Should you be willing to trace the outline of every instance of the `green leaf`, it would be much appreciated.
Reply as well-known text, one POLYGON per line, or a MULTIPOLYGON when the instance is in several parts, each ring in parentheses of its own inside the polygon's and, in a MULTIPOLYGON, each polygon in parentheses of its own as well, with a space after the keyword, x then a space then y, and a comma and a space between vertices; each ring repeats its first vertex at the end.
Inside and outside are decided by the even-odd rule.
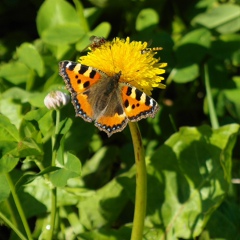
POLYGON ((190 64, 190 65, 183 67, 178 67, 175 69, 175 73, 173 77, 174 81, 178 83, 186 83, 195 80, 199 75, 199 68, 197 64, 190 64))
POLYGON ((20 141, 19 135, 17 130, 15 126, 11 124, 8 118, 1 114, 0 115, 0 173, 6 173, 11 171, 17 164, 19 160, 19 158, 15 156, 19 154, 17 152, 16 150, 18 141, 20 141))
MULTIPOLYGON (((49 109, 39 120, 38 122, 39 126, 40 129, 42 134, 43 134, 44 138, 47 139, 54 134, 55 128, 55 124, 53 118, 53 111, 49 111, 49 109)), ((45 109, 46 110, 45 108, 43 111, 43 113, 45 109)))
POLYGON ((61 0, 50 0, 44 2, 39 10, 37 18, 37 26, 39 34, 44 42, 54 45, 61 45, 74 43, 78 40, 85 34, 85 30, 81 23, 80 19, 76 11, 68 2, 61 0))
POLYGON ((70 128, 71 128, 73 121, 71 118, 67 118, 63 120, 62 120, 59 125, 59 134, 60 134, 64 135, 68 133, 70 128))
POLYGON ((31 138, 27 137, 24 138, 24 140, 20 141, 18 145, 19 156, 22 158, 24 157, 31 156, 42 156, 43 154, 42 144, 39 143, 41 139, 41 134, 39 131, 39 133, 36 137, 36 139, 31 138))
POLYGON ((88 33, 89 37, 94 36, 101 36, 105 38, 107 38, 111 30, 111 25, 107 22, 103 22, 101 23, 94 29, 90 32, 88 33))
POLYGON ((44 155, 43 154, 43 142, 41 133, 37 127, 36 125, 35 125, 31 122, 24 119, 23 120, 20 126, 19 132, 22 140, 19 142, 18 147, 19 153, 21 157, 33 156, 35 157, 44 155))
MULTIPOLYGON (((18 190, 18 194, 22 194, 23 191, 25 195, 22 204, 27 215, 34 216, 38 216, 40 212, 41 213, 45 213, 45 215, 47 211, 52 211, 51 200, 50 202, 51 196, 51 191, 52 185, 48 183, 50 181, 40 176, 35 178, 35 179, 18 190)), ((70 194, 66 191, 64 189, 58 188, 57 194, 58 202, 58 206, 75 205, 76 205, 77 201, 76 195, 72 194, 70 194)), ((79 193, 79 189, 78 187, 78 191, 79 193)))
MULTIPOLYGON (((105 227, 95 230, 89 232, 81 233, 80 236, 83 239, 89 239, 108 240, 117 240, 130 239, 131 237, 131 227, 129 226, 124 226, 119 229, 110 229, 106 227, 105 227)), ((154 239, 152 238, 146 238, 149 239, 154 239)), ((144 239, 146 239, 145 237, 144 239)))
POLYGON ((26 91, 16 87, 12 87, 3 93, 0 99, 1 111, 5 116, 7 116, 14 125, 19 126, 24 115, 28 110, 29 112, 30 105, 27 100, 32 97, 30 93, 26 91))
POLYGON ((34 124, 30 122, 25 120, 26 119, 23 119, 19 129, 19 134, 22 140, 23 139, 26 137, 31 137, 37 133, 37 132, 36 128, 34 124))
POLYGON ((90 32, 89 32, 82 38, 81 39, 76 45, 76 49, 79 51, 83 51, 83 49, 86 49, 87 45, 88 47, 91 42, 90 41, 90 37, 93 36, 100 36, 106 38, 107 38, 111 30, 111 25, 107 22, 101 22, 96 28, 90 32))
POLYGON ((7 117, 1 114, 0 115, 0 136, 1 141, 11 141, 18 142, 20 140, 18 132, 15 126, 11 123, 7 117))
POLYGON ((212 9, 208 12, 197 15, 193 20, 193 24, 199 24, 206 27, 210 29, 214 29, 220 33, 224 34, 229 33, 237 32, 240 28, 240 6, 235 5, 231 4, 222 4, 217 7, 212 9))
POLYGON ((24 185, 28 184, 35 180, 37 177, 42 176, 45 174, 48 174, 55 171, 61 169, 58 167, 53 167, 51 166, 44 169, 44 170, 36 174, 30 173, 24 174, 17 182, 15 186, 17 192, 23 185, 24 185))
POLYGON ((86 33, 87 32, 89 31, 89 25, 87 20, 84 14, 84 7, 80 1, 78 0, 73 0, 74 3, 76 8, 77 15, 78 15, 81 22, 82 26, 86 33))
POLYGON ((239 89, 234 89, 224 90, 223 92, 224 98, 225 96, 224 106, 233 117, 238 119, 239 122, 240 120, 240 108, 239 104, 240 100, 240 89, 238 88, 239 89))
MULTIPOLYGON (((219 38, 212 42, 212 46, 210 50, 211 55, 212 55, 217 58, 223 60, 223 61, 228 58, 229 59, 234 58, 238 53, 239 55, 239 49, 240 35, 238 34, 227 34, 219 36, 219 38)), ((240 61, 237 63, 240 64, 240 61)))
POLYGON ((62 187, 66 186, 69 179, 77 177, 79 177, 79 175, 74 172, 68 170, 64 168, 61 168, 50 175, 50 180, 54 186, 62 188, 60 187, 62 187))
POLYGON ((159 21, 159 17, 157 12, 154 9, 148 8, 141 10, 137 17, 136 24, 136 30, 141 31, 146 29, 149 28, 153 27, 157 25, 159 21))
POLYGON ((211 32, 208 30, 204 28, 200 28, 191 31, 182 37, 180 41, 179 40, 177 46, 180 47, 178 46, 189 44, 196 44, 206 48, 209 48, 211 44, 211 32))
POLYGON ((240 52, 238 49, 238 51, 233 53, 232 60, 233 66, 237 67, 240 66, 240 52))
POLYGON ((160 225, 165 232, 165 234, 173 231, 176 237, 186 239, 193 238, 199 235, 206 224, 209 218, 216 208, 220 205, 227 193, 231 179, 231 154, 239 129, 239 125, 235 124, 231 124, 222 127, 216 130, 212 130, 207 126, 189 128, 189 127, 181 128, 179 132, 170 137, 160 149, 154 154, 148 167, 148 220, 148 224, 156 226, 156 230, 160 225))
POLYGON ((224 201, 221 205, 213 214, 210 219, 206 227, 206 231, 207 229, 211 238, 212 239, 240 239, 239 225, 240 225, 240 207, 228 201, 224 201))
POLYGON ((93 229, 98 228, 107 224, 111 224, 116 220, 124 207, 128 199, 127 195, 122 186, 114 179, 102 188, 96 191, 89 196, 86 197, 78 204, 80 220, 84 227, 88 229, 93 229), (111 199, 111 201, 108 200, 111 199))
MULTIPOLYGON (((92 124, 87 123, 81 119, 79 118, 75 118, 73 121, 73 123, 65 139, 65 147, 66 151, 73 151, 78 152, 84 149, 85 148, 89 148, 89 144, 91 140, 93 135, 96 130, 95 126, 92 124)), ((71 114, 73 114, 73 109, 71 106, 71 114)))
POLYGON ((67 181, 71 178, 79 177, 81 173, 81 163, 79 159, 77 157, 70 153, 67 153, 64 160, 65 160, 64 165, 61 169, 59 169, 54 172, 50 174, 50 179, 53 184, 57 187, 64 187, 66 184, 67 186, 67 181))
POLYGON ((78 174, 79 176, 81 173, 81 163, 79 159, 74 155, 68 152, 66 157, 66 161, 64 165, 65 168, 69 170, 78 174))
MULTIPOLYGON (((15 168, 19 161, 19 158, 14 157, 11 153, 12 152, 9 152, 7 153, 3 156, 0 158, 0 174, 7 173, 11 171, 15 168)), ((14 151, 15 156, 16 155, 16 151, 14 151)), ((2 148, 1 144, 0 147, 1 148, 2 148)))
POLYGON ((17 49, 17 53, 20 61, 22 62, 31 69, 35 70, 41 78, 43 76, 44 72, 44 64, 43 60, 41 56, 35 47, 35 46, 29 43, 24 43, 17 49))
POLYGON ((185 65, 188 63, 192 64, 195 63, 200 63, 204 57, 205 57, 209 50, 211 43, 211 35, 210 31, 204 28, 200 28, 192 31, 183 36, 183 38, 178 42, 176 52, 176 56, 180 65, 180 66, 185 65))
POLYGON ((35 122, 36 120, 38 123, 38 125, 41 132, 46 139, 50 137, 51 137, 54 132, 54 127, 53 116, 53 111, 50 111, 46 108, 42 108, 40 109, 31 111, 26 114, 24 118, 25 119, 29 121, 35 122))
POLYGON ((178 64, 174 70, 173 78, 175 82, 180 83, 184 83, 192 81, 196 79, 199 75, 199 68, 198 63, 200 63, 206 56, 209 50, 211 43, 211 35, 210 31, 204 28, 200 28, 192 31, 187 34, 178 42, 176 51, 176 55, 178 64))
POLYGON ((34 110, 33 110, 27 113, 24 117, 25 120, 31 121, 35 120, 36 121, 40 121, 44 116, 50 112, 51 113, 51 111, 50 111, 46 108, 40 108, 42 109, 34 110))
POLYGON ((59 26, 57 26, 49 28, 43 32, 41 38, 42 36, 43 41, 49 44, 57 45, 59 46, 61 45, 74 43, 81 38, 84 34, 79 27, 79 25, 73 23, 69 23, 67 24, 62 24, 59 26))
MULTIPOLYGON (((24 116, 25 117, 27 113, 28 114, 31 107, 30 104, 35 107, 41 107, 45 106, 43 102, 46 95, 46 93, 31 93, 20 88, 15 87, 11 87, 13 88, 10 88, 2 94, 0 99, 1 113, 2 113, 7 116, 11 121, 13 123, 18 126, 24 116)), ((43 108, 45 112, 48 109, 44 108, 43 108)))
POLYGON ((51 0, 44 2, 41 6, 38 13, 37 20, 37 27, 40 35, 42 32, 46 30, 46 28, 52 27, 56 26, 61 24, 59 23, 75 23, 73 22, 80 24, 79 19, 75 10, 68 2, 61 0, 51 0))
POLYGON ((82 171, 82 177, 83 179, 86 183, 86 185, 92 188, 99 188, 111 179, 112 169, 113 164, 116 160, 118 152, 119 152, 117 148, 113 146, 112 148, 104 147, 100 148, 99 151, 96 152, 91 159, 84 164, 82 171), (104 175, 101 174, 104 173, 104 175))
MULTIPOLYGON (((0 183, 1 181, 0 188, 0 203, 7 199, 9 197, 10 193, 10 188, 7 180, 5 174, 0 174, 0 183)), ((1 166, 0 168, 1 170, 1 166)))
POLYGON ((31 77, 32 72, 31 71, 24 63, 20 62, 8 62, 10 63, 2 64, 0 67, 0 76, 13 84, 17 85, 22 83, 26 83, 31 77))

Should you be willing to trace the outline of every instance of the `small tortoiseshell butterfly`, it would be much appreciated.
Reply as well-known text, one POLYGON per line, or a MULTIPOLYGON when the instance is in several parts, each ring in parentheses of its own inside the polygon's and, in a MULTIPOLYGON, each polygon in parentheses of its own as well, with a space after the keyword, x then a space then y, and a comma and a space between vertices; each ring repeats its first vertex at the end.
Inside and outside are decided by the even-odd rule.
POLYGON ((102 71, 95 68, 70 61, 63 61, 59 63, 59 73, 64 79, 67 89, 71 93, 72 103, 75 109, 76 115, 82 117, 85 121, 90 122, 94 121, 95 125, 101 130, 107 133, 109 137, 114 133, 122 131, 126 126, 129 121, 138 121, 144 118, 151 117, 153 118, 159 109, 157 102, 152 98, 148 96, 143 92, 128 83, 120 82, 121 72, 118 73, 111 77, 102 71))

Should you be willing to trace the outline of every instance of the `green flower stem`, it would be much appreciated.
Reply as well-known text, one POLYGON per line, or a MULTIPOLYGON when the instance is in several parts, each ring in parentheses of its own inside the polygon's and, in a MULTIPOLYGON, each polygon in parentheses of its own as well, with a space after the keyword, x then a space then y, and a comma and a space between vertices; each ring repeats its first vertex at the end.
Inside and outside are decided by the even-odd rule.
POLYGON ((59 129, 60 117, 60 111, 58 110, 56 110, 56 120, 55 129, 55 133, 52 137, 52 166, 56 166, 56 159, 57 153, 56 144, 56 140, 58 133, 59 129))
POLYGON ((53 239, 54 231, 56 217, 56 213, 57 197, 57 190, 55 186, 52 190, 51 203, 51 213, 50 220, 51 218, 50 223, 50 228, 49 232, 48 237, 49 240, 53 239))
POLYGON ((33 239, 31 233, 26 217, 22 207, 15 188, 11 177, 9 173, 7 173, 6 176, 6 178, 8 182, 15 204, 19 214, 25 230, 27 235, 27 239, 31 240, 33 239))
POLYGON ((1 219, 14 231, 19 238, 19 239, 23 240, 27 240, 27 239, 16 227, 1 211, 0 214, 0 219, 1 219))
POLYGON ((219 124, 216 113, 213 101, 213 97, 212 96, 210 82, 209 78, 208 69, 207 65, 205 63, 204 67, 205 81, 205 83, 207 96, 207 100, 208 104, 210 118, 211 124, 213 129, 217 129, 219 128, 219 124))
MULTIPOLYGON (((53 186, 52 191, 51 204, 51 208, 50 225, 50 229, 48 234, 48 238, 49 240, 53 239, 55 223, 56 219, 57 201, 57 188, 53 186)), ((56 146, 56 140, 58 133, 59 129, 60 115, 60 111, 58 110, 56 110, 56 120, 55 129, 55 133, 52 137, 52 166, 56 166, 57 149, 56 146)))
POLYGON ((16 215, 19 214, 12 208, 9 198, 6 202, 6 208, 9 210, 7 210, 9 214, 11 217, 11 221, 14 226, 18 229, 19 229, 19 222, 16 215))
POLYGON ((146 213, 147 193, 147 178, 144 149, 142 142, 141 134, 137 123, 129 122, 129 125, 133 143, 134 149, 136 168, 136 186, 135 207, 134 214, 133 227, 132 231, 131 240, 142 240, 143 238, 144 222, 146 213))

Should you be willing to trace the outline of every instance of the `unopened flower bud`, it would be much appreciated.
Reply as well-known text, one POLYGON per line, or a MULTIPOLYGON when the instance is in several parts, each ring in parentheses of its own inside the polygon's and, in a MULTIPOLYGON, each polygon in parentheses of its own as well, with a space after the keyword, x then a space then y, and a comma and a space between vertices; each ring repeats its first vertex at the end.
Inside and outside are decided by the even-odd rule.
POLYGON ((51 92, 45 97, 44 102, 45 106, 49 109, 57 109, 61 108, 61 107, 66 105, 70 100, 70 96, 60 91, 54 91, 52 92, 51 92))

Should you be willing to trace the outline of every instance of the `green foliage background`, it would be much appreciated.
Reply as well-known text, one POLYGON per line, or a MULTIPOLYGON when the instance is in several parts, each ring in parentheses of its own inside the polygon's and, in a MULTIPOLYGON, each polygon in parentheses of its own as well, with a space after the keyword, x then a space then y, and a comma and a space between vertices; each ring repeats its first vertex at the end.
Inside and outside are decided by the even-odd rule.
POLYGON ((58 73, 58 62, 62 60, 76 60, 85 52, 81 52, 89 43, 89 37, 93 35, 105 37, 110 40, 117 36, 123 38, 130 36, 131 40, 152 41, 151 47, 162 46, 163 50, 156 55, 169 64, 165 75, 167 90, 154 90, 153 96, 162 107, 155 119, 144 120, 139 123, 145 145, 148 176, 148 202, 144 233, 144 239, 240 239, 239 157, 240 81, 240 0, 219 1, 215 0, 176 1, 138 0, 127 1, 101 0, 80 1, 48 0, 44 1, 36 0, 3 0, 0 4, 1 23, 0 55, 1 59, 0 72, 0 214, 1 223, 0 234, 4 239, 19 239, 14 231, 14 227, 25 235, 25 228, 16 209, 14 195, 18 196, 30 226, 33 239, 46 239, 51 209, 50 203, 52 186, 57 187, 57 228, 55 232, 55 239, 106 239, 117 240, 130 239, 135 193, 135 173, 133 149, 128 128, 108 139, 105 133, 99 132, 93 125, 74 117, 75 113, 71 104, 61 109, 60 130, 57 136, 57 167, 51 166, 52 156, 51 139, 55 132, 56 112, 47 110, 43 103, 44 97, 52 90, 66 91, 62 80, 58 73))

